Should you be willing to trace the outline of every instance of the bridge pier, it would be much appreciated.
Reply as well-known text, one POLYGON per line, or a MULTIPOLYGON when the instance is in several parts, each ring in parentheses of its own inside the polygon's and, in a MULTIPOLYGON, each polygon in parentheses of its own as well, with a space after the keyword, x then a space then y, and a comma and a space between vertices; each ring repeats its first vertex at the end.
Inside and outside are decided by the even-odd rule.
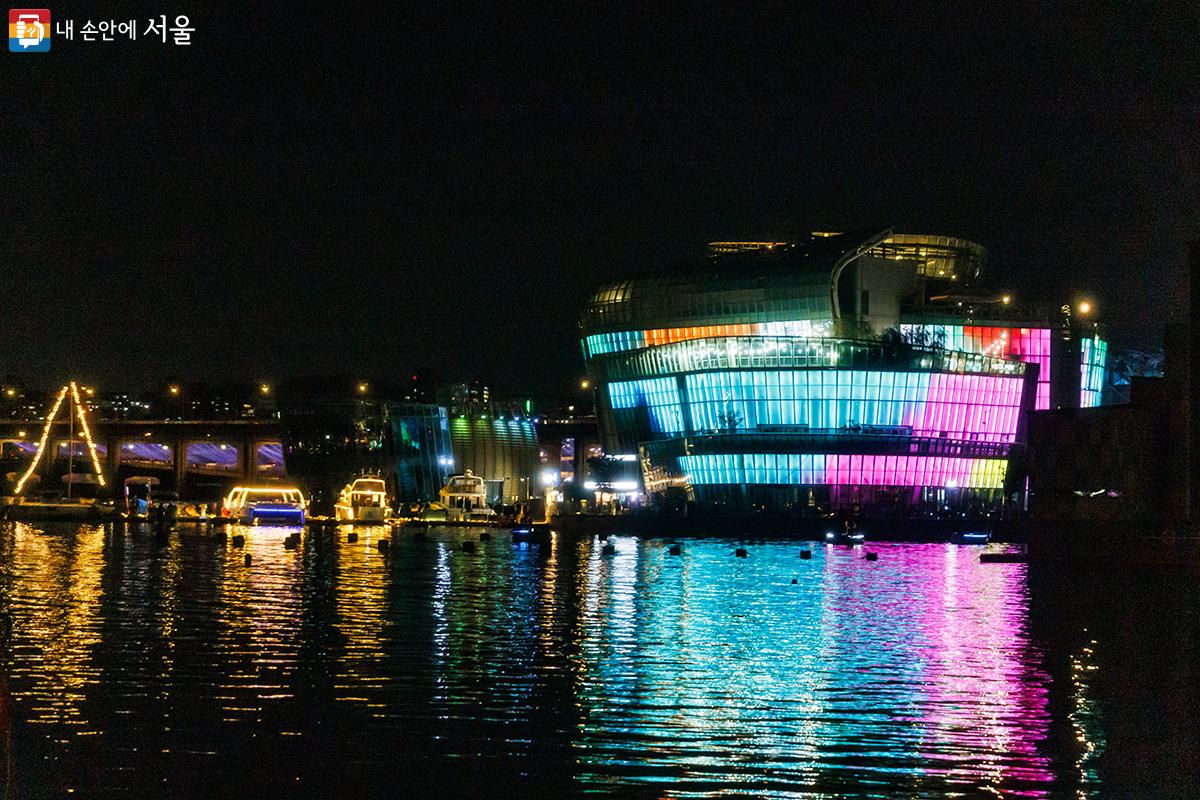
POLYGON ((172 444, 173 450, 173 461, 172 465, 173 469, 175 490, 178 492, 183 488, 183 482, 187 472, 187 449, 190 442, 182 437, 177 436, 172 444))
POLYGON ((239 445, 239 452, 241 461, 242 481, 247 482, 257 482, 258 478, 256 466, 257 455, 255 451, 254 434, 252 430, 244 430, 239 445))

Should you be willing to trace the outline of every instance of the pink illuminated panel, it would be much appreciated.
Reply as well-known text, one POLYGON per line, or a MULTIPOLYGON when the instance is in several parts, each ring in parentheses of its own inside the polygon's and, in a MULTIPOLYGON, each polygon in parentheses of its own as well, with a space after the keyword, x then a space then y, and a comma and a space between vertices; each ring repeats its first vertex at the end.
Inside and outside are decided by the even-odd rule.
POLYGON ((948 432, 973 440, 1001 441, 1012 442, 1015 436, 1023 380, 988 376, 934 373, 930 378, 927 400, 922 406, 921 418, 913 427, 916 435, 936 435, 942 432, 948 432))
POLYGON ((1047 410, 1050 406, 1050 375, 1051 331, 1047 328, 926 324, 903 324, 900 329, 905 334, 922 333, 947 349, 976 353, 997 357, 1015 358, 1027 363, 1037 364, 1039 368, 1035 408, 1047 410))
POLYGON ((1006 458, 966 458, 935 456, 856 454, 747 453, 681 456, 680 467, 691 485, 728 484, 844 485, 1002 489, 1007 465, 1006 458))

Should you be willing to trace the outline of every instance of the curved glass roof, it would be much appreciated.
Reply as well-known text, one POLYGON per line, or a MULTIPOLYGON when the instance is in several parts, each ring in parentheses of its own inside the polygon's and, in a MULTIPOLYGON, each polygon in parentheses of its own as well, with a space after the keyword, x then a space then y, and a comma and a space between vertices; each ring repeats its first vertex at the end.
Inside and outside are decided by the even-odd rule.
MULTIPOLYGON (((695 326, 743 325, 756 323, 809 321, 817 323, 832 319, 830 279, 839 259, 879 235, 875 232, 815 233, 807 242, 711 242, 710 257, 664 271, 650 272, 600 287, 589 299, 581 319, 584 335, 695 326)), ((910 265, 916 275, 929 279, 967 284, 980 277, 987 251, 976 243, 950 236, 892 233, 865 253, 871 258, 910 265)))
POLYGON ((664 328, 694 325, 723 325, 786 320, 832 320, 829 288, 831 273, 840 258, 870 236, 846 234, 805 243, 752 252, 734 252, 685 265, 677 269, 641 276, 603 286, 590 297, 581 320, 585 334, 646 328, 664 328))

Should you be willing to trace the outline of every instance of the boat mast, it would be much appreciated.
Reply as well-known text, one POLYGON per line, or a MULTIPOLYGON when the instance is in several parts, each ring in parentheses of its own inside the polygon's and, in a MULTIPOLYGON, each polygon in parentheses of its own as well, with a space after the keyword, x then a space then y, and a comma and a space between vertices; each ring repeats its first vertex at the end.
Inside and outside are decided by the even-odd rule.
POLYGON ((75 409, 73 393, 69 392, 69 426, 68 449, 68 465, 66 497, 71 500, 72 494, 73 466, 74 432, 74 417, 75 409))

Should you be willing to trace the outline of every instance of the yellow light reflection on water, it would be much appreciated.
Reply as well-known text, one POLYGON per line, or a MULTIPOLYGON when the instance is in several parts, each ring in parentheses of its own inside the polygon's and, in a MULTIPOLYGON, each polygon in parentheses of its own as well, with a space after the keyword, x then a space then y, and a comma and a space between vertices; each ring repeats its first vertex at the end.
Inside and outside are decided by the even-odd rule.
POLYGON ((92 526, 67 534, 50 533, 28 523, 13 524, 5 593, 13 622, 12 649, 25 655, 14 663, 7 677, 20 688, 13 697, 26 711, 28 722, 36 724, 58 723, 76 727, 75 734, 95 733, 95 721, 87 717, 85 706, 89 691, 100 684, 101 671, 95 660, 96 650, 102 643, 99 607, 102 590, 104 535, 102 528, 92 526))

